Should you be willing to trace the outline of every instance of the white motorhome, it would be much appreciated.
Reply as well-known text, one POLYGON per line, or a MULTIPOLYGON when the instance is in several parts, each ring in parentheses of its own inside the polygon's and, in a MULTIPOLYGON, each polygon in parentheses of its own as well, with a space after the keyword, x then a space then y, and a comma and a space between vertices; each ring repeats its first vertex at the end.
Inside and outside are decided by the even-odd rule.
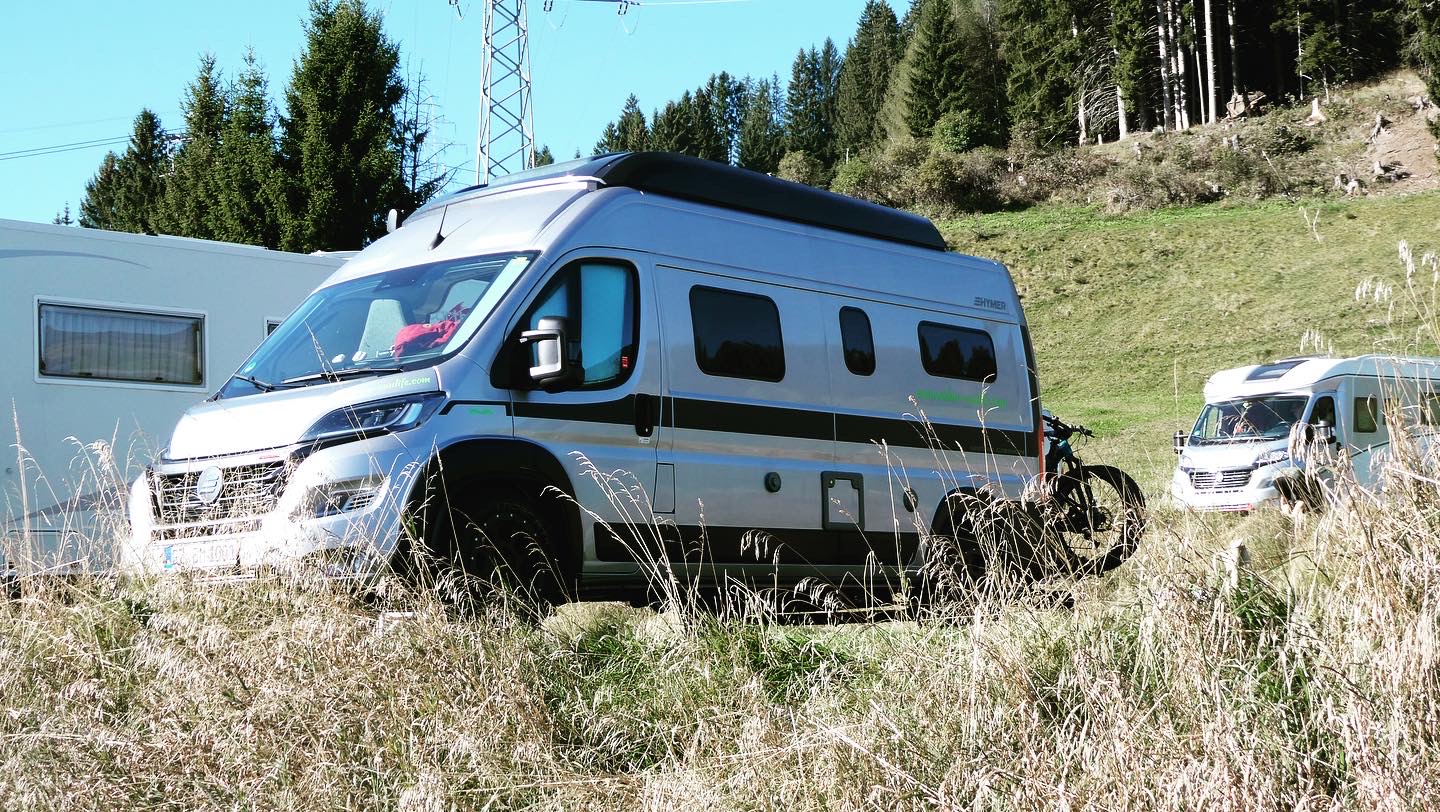
POLYGON ((136 569, 248 568, 306 560, 360 573, 404 553, 411 528, 432 553, 474 569, 505 565, 524 578, 541 568, 559 571, 563 594, 601 595, 643 587, 646 565, 691 565, 702 580, 751 575, 782 583, 814 575, 839 579, 920 565, 920 528, 948 521, 953 494, 981 489, 1015 499, 1040 468, 1042 435, 1028 332, 1011 277, 998 263, 951 253, 929 220, 755 173, 672 154, 638 153, 603 156, 516 175, 430 203, 335 273, 207 400, 182 417, 163 457, 133 485, 128 565, 136 569), (576 455, 602 474, 619 471, 637 490, 616 495, 576 455), (923 409, 930 427, 905 417, 923 409))
POLYGON ((96 514, 108 505, 123 523, 124 487, 116 495, 115 479, 127 484, 162 445, 176 418, 198 399, 213 391, 311 289, 340 266, 344 257, 299 255, 234 244, 0 220, 0 321, 11 349, 0 357, 4 415, 0 423, 0 502, 0 556, 26 565, 62 563, 75 556, 88 556, 92 566, 110 566, 102 547, 74 542, 95 529, 96 514))
POLYGON ((1365 487, 1375 487, 1398 433, 1415 438, 1440 422, 1440 358, 1399 358, 1371 355, 1348 358, 1295 358, 1216 372, 1203 388, 1206 404, 1188 435, 1177 431, 1175 448, 1180 457, 1169 492, 1179 506, 1201 510, 1245 511, 1273 499, 1297 500, 1315 484, 1345 477, 1365 487), (1308 459, 1294 459, 1293 451, 1304 445, 1318 448, 1308 459))

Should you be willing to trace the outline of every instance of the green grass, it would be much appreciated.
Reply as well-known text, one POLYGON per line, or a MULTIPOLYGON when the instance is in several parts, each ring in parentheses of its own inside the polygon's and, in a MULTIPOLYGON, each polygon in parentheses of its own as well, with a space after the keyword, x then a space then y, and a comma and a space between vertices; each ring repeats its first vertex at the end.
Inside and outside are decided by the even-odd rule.
POLYGON ((1092 456, 1128 467, 1150 493, 1163 484, 1173 463, 1169 434, 1189 427, 1200 405, 1203 381, 1217 370, 1299 354, 1306 331, 1318 330, 1337 355, 1361 354, 1380 347, 1397 352, 1435 352, 1433 347, 1407 346, 1386 321, 1386 309, 1355 302, 1355 287, 1369 276, 1401 283, 1405 270, 1397 258, 1397 244, 1405 239, 1419 251, 1440 248, 1440 192, 1380 198, 1208 206, 1109 216, 1093 208, 1049 207, 969 217, 942 223, 942 231, 954 249, 1006 262, 1017 281, 1035 341, 1044 403, 1055 413, 1099 430, 1092 456))

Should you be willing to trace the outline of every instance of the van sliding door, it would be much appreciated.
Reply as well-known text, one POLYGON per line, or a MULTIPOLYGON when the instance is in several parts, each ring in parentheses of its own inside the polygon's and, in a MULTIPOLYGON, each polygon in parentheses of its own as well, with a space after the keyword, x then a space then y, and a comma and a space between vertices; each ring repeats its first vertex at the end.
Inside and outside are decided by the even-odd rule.
POLYGON ((673 422, 673 449, 660 463, 673 466, 675 527, 666 541, 665 559, 688 564, 703 578, 753 575, 787 580, 820 573, 844 563, 833 534, 821 526, 822 476, 833 468, 833 420, 823 327, 810 294, 786 287, 738 279, 725 274, 657 266, 656 274, 666 352, 666 413, 673 422))

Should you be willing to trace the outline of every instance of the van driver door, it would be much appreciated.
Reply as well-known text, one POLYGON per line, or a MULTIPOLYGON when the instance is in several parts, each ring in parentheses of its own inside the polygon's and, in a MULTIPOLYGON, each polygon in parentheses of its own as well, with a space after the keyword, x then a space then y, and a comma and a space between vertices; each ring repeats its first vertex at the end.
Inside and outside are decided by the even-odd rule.
POLYGON ((1356 482, 1363 487, 1373 487, 1379 480, 1384 460, 1389 454, 1389 436, 1384 405, 1384 394, 1377 379, 1369 377, 1355 377, 1348 381, 1347 391, 1342 390, 1342 443, 1349 455, 1356 482))
POLYGON ((511 404, 516 438, 540 444, 567 469, 579 502, 599 517, 583 514, 586 562, 595 562, 595 539, 604 524, 622 526, 633 517, 650 515, 643 505, 655 488, 657 448, 665 438, 660 419, 661 363, 656 340, 654 300, 643 259, 608 249, 602 254, 587 252, 569 255, 533 292, 508 334, 507 351, 512 353, 511 404), (542 386, 532 380, 532 368, 543 367, 546 360, 534 334, 548 330, 561 332, 568 377, 542 386))

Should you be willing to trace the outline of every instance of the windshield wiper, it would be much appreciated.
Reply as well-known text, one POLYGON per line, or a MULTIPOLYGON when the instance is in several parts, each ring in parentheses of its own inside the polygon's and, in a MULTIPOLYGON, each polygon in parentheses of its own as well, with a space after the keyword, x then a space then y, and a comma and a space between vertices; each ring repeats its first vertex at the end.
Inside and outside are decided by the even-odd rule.
POLYGON ((240 374, 234 374, 231 378, 248 383, 263 392, 269 392, 274 391, 279 387, 268 382, 251 376, 240 374))
POLYGON ((280 386, 297 386, 320 381, 336 382, 344 379, 374 375, 385 375, 404 371, 402 367, 355 367, 341 370, 323 370, 319 372, 286 379, 281 382, 280 386))

